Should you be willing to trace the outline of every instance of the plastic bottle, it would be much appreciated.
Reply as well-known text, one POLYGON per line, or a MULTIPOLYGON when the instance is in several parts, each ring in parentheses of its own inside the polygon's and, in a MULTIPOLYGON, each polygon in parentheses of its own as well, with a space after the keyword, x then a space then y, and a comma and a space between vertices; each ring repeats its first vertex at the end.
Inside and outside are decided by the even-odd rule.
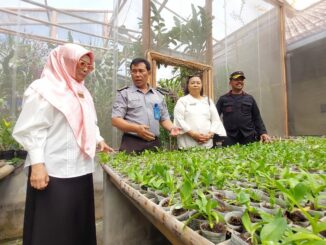
POLYGON ((161 117, 159 105, 156 103, 155 102, 153 109, 154 116, 155 120, 160 120, 160 116, 161 117))

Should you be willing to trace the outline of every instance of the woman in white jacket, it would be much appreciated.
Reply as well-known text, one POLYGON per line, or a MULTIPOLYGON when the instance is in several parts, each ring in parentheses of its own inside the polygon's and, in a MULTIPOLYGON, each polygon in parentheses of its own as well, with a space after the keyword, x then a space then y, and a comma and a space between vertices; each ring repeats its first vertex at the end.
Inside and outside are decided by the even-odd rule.
POLYGON ((195 75, 188 78, 185 91, 185 95, 178 100, 174 110, 174 123, 176 127, 180 128, 180 133, 177 138, 178 148, 183 149, 194 147, 198 147, 213 148, 213 138, 214 134, 218 134, 220 136, 226 136, 226 132, 220 119, 216 108, 212 100, 205 96, 203 96, 203 86, 201 78, 199 75, 195 75))
POLYGON ((93 70, 94 58, 93 53, 76 44, 68 44, 58 47, 51 51, 42 73, 41 78, 33 82, 25 91, 22 111, 16 123, 13 134, 14 138, 27 150, 28 154, 25 164, 29 171, 27 187, 23 235, 23 245, 96 245, 93 183, 92 174, 94 170, 94 159, 96 146, 102 151, 114 151, 104 141, 99 132, 93 100, 88 90, 84 85, 84 78, 93 70))

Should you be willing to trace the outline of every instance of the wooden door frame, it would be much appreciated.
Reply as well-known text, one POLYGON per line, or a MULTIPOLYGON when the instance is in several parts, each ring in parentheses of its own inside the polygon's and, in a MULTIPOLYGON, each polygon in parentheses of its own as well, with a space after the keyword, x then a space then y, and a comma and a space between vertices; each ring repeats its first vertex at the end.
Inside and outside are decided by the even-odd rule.
POLYGON ((177 58, 163 54, 150 50, 149 50, 146 55, 147 59, 151 65, 151 73, 150 80, 149 82, 151 86, 156 87, 157 85, 156 81, 156 77, 157 63, 174 66, 184 67, 197 70, 201 72, 202 74, 202 79, 204 94, 210 97, 211 98, 213 98, 213 93, 212 70, 212 66, 196 62, 184 60, 179 58, 177 58))

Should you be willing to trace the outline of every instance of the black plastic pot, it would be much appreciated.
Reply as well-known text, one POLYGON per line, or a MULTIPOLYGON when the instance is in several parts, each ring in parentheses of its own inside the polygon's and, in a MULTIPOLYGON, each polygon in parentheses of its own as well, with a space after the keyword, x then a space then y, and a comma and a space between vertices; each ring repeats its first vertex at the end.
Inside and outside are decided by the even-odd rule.
POLYGON ((0 159, 9 160, 14 158, 15 156, 15 150, 8 150, 6 151, 0 151, 0 159))
POLYGON ((15 153, 15 157, 22 159, 26 159, 27 153, 27 151, 23 150, 16 150, 15 153))

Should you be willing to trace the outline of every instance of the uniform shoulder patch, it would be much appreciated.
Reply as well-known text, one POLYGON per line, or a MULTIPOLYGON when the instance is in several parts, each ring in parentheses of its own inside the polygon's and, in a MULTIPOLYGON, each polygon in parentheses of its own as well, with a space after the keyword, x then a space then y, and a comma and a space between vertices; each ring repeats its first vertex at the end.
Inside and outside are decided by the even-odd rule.
POLYGON ((129 88, 129 86, 125 86, 116 90, 119 91, 119 92, 128 88, 129 88))

